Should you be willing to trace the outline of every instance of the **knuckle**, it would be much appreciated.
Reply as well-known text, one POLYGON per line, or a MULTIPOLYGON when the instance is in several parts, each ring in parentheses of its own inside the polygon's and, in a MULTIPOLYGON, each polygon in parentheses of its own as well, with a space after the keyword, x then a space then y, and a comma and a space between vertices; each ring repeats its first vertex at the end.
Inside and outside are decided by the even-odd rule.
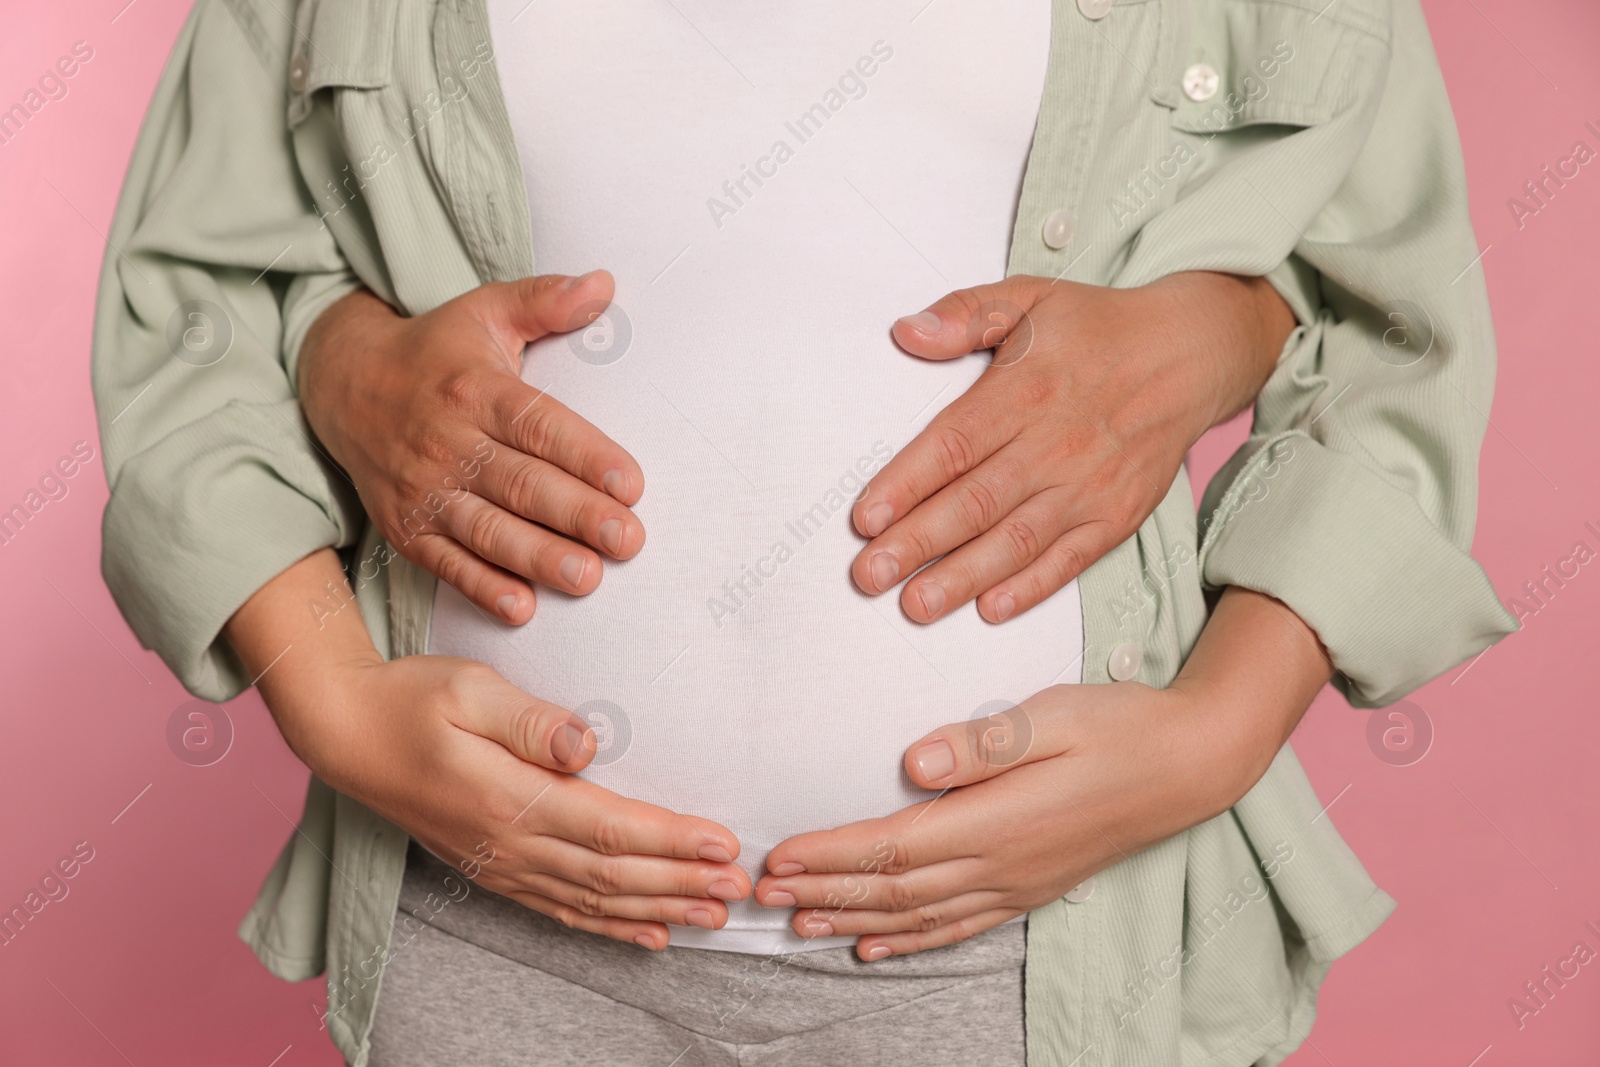
POLYGON ((615 856, 623 854, 625 850, 626 836, 625 830, 620 820, 613 814, 605 814, 597 816, 591 831, 592 848, 596 851, 609 856, 615 856))
POLYGON ((1015 384, 1017 394, 1016 399, 1019 405, 1031 409, 1054 407, 1059 397, 1057 384, 1049 377, 1042 374, 1031 374, 1015 384))
POLYGON ((1002 500, 996 489, 980 478, 967 478, 956 489, 956 499, 966 524, 973 529, 988 530, 1001 518, 1003 506, 1002 500))
POLYGON ((898 531, 900 540, 913 562, 930 560, 941 554, 941 549, 928 523, 914 520, 904 524, 906 528, 898 531))
POLYGON ((916 930, 920 932, 930 932, 942 925, 936 906, 930 905, 922 905, 914 910, 913 919, 916 930))
POLYGON ((1041 550, 1041 539, 1038 533, 1025 519, 1010 518, 999 524, 999 532, 1003 538, 1013 560, 1017 562, 1025 562, 1036 558, 1041 550))
POLYGON ((558 904, 551 911, 549 915, 568 928, 579 928, 583 917, 582 913, 574 907, 558 904))
POLYGON ((1139 528, 1150 511, 1143 497, 1136 490, 1119 497, 1113 512, 1114 519, 1118 528, 1131 534, 1139 528))
POLYGON ((1075 541, 1064 539, 1057 542, 1053 554, 1051 571, 1053 579, 1063 582, 1073 575, 1081 574, 1086 567, 1086 560, 1084 554, 1075 541))
POLYGON ((598 536, 599 527, 608 519, 614 517, 626 523, 627 511, 592 490, 586 489, 566 496, 560 518, 567 524, 562 528, 578 537, 580 531, 587 531, 589 536, 598 536))
POLYGON ((951 292, 948 297, 956 306, 962 319, 969 324, 969 331, 974 330, 982 325, 980 317, 984 303, 977 292, 971 289, 962 289, 951 292))
POLYGON ((499 544, 505 535, 506 513, 496 507, 484 506, 477 509, 468 522, 466 532, 469 545, 481 553, 499 544))
POLYGON ((520 510, 526 507, 530 507, 546 492, 546 473, 543 467, 537 463, 524 461, 514 465, 508 476, 506 487, 507 494, 511 502, 520 510))
POLYGON ((539 751, 538 741, 541 728, 541 717, 537 708, 531 705, 522 705, 512 712, 507 726, 508 736, 514 746, 514 751, 531 755, 539 751))
POLYGON ((951 419, 940 430, 934 438, 935 454, 942 477, 948 481, 970 469, 975 461, 976 445, 973 433, 957 419, 951 419))
POLYGON ((520 437, 525 452, 530 455, 544 457, 552 452, 559 439, 560 422, 553 404, 548 397, 541 396, 526 412, 518 423, 520 437))
POLYGON ((475 412, 483 399, 484 389, 482 378, 475 370, 460 370, 448 374, 441 379, 438 387, 441 399, 449 408, 461 412, 475 412))
POLYGON ((476 663, 464 663, 457 669, 451 671, 442 685, 438 700, 446 707, 453 710, 466 709, 479 699, 486 681, 485 671, 492 673, 492 669, 476 663))
POLYGON ((897 879, 891 879, 886 882, 885 899, 887 910, 895 912, 903 912, 908 911, 918 905, 915 892, 905 881, 897 879))
POLYGON ((466 557, 462 553, 441 551, 430 556, 434 565, 430 567, 426 559, 418 561, 427 569, 432 570, 441 580, 465 593, 472 577, 466 557))
POLYGON ((617 895, 621 893, 623 878, 620 859, 609 858, 597 864, 590 878, 591 886, 596 892, 607 895, 617 895))
POLYGON ((880 871, 890 874, 902 874, 914 868, 915 864, 908 846, 902 840, 890 839, 880 849, 880 854, 886 853, 879 866, 880 871))
POLYGON ((583 888, 577 892, 574 907, 585 916, 596 917, 606 914, 604 895, 593 889, 583 888))
MULTIPOLYGON (((434 466, 448 465, 451 461, 455 451, 447 433, 439 424, 427 423, 414 430, 413 451, 426 464, 434 466)), ((415 499, 425 495, 428 489, 422 487, 422 479, 407 478, 403 475, 403 499, 415 499)))

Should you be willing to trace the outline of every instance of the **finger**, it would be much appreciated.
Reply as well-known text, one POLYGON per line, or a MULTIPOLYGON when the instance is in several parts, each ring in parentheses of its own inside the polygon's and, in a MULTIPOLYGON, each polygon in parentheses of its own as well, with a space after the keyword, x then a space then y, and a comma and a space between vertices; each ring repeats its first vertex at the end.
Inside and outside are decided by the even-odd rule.
POLYGON ((570 905, 533 893, 513 890, 505 895, 570 927, 636 944, 651 950, 660 950, 670 944, 670 933, 664 924, 657 922, 644 922, 608 916, 588 915, 570 905))
POLYGON ((726 905, 714 899, 648 895, 607 895, 541 872, 532 872, 519 879, 527 891, 554 901, 592 917, 604 916, 718 930, 727 924, 728 914, 726 905))
POLYGON ((406 557, 455 588, 481 609, 517 626, 527 622, 534 614, 536 599, 535 592, 528 582, 500 568, 493 566, 446 534, 425 532, 398 546, 398 550, 406 557))
POLYGON ((541 584, 575 595, 585 595, 597 588, 602 578, 602 560, 592 549, 531 523, 480 496, 468 494, 440 512, 434 519, 456 541, 488 562, 541 584))
POLYGON ((1022 355, 1014 350, 1032 341, 1032 322, 1028 313, 1050 286, 1049 280, 1020 274, 1002 281, 951 292, 920 313, 898 319, 891 330, 894 338, 908 353, 930 359, 949 359, 980 350, 999 347, 1005 352, 996 352, 996 363, 1013 363, 1022 355))
POLYGON ((930 622, 951 612, 1026 568, 1074 524, 1074 492, 1064 486, 1044 490, 1013 505, 1009 496, 999 505, 1008 511, 986 529, 968 534, 971 504, 942 505, 943 497, 960 489, 961 482, 919 507, 878 540, 900 556, 913 555, 925 545, 935 547, 943 557, 915 574, 902 591, 901 604, 914 621, 930 622))
POLYGON ((886 911, 854 908, 838 909, 804 910, 796 914, 791 922, 792 929, 801 937, 856 936, 934 930, 995 908, 1001 899, 1001 894, 988 890, 970 893, 903 911, 886 911))
POLYGON ((869 962, 895 955, 904 955, 960 942, 1003 923, 1023 913, 1019 909, 1006 908, 990 910, 928 931, 861 937, 857 945, 858 957, 869 962))
POLYGON ((968 861, 955 860, 919 867, 902 874, 890 874, 885 872, 811 873, 782 877, 766 875, 755 886, 755 901, 765 907, 795 907, 803 909, 861 909, 873 911, 903 912, 945 900, 963 891, 964 884, 971 881, 968 861))
MULTIPOLYGON (((963 475, 912 510, 866 546, 852 564, 852 576, 863 589, 868 589, 892 568, 899 574, 912 574, 923 565, 963 545, 1004 521, 1015 533, 1026 534, 1032 527, 1012 525, 1007 517, 1032 497, 1036 487, 1032 474, 1007 455, 1018 451, 1003 449, 971 472, 963 475)), ((915 621, 930 622, 957 606, 943 585, 917 574, 902 593, 902 605, 915 621)), ((1037 553, 1044 545, 1036 543, 1017 547, 1037 553)))
POLYGON ((468 669, 455 674, 449 696, 441 702, 441 709, 456 727, 497 743, 518 759, 556 772, 573 773, 588 765, 598 748, 594 732, 585 721, 567 710, 529 695, 490 670, 468 669))
POLYGON ((999 709, 983 717, 943 726, 908 746, 903 766, 914 782, 926 789, 946 790, 987 780, 1029 763, 1058 756, 1069 750, 1073 739, 1071 716, 1059 706, 1063 691, 1070 697, 1072 687, 1054 686, 1016 705, 999 709))
POLYGON ((650 855, 606 855, 559 838, 546 836, 532 842, 526 854, 529 862, 572 883, 606 895, 657 895, 730 901, 744 899, 752 893, 749 877, 737 864, 668 858, 650 855))
POLYGON ((582 779, 568 778, 549 788, 536 787, 524 802, 523 812, 511 820, 534 831, 550 834, 606 855, 638 854, 729 863, 737 858, 740 846, 736 835, 719 824, 618 795, 582 779), (536 811, 538 816, 530 817, 528 811, 536 811))
POLYGON ((1036 559, 1010 578, 1001 581, 978 597, 978 611, 987 621, 998 623, 1021 614, 1040 603, 1078 577, 1091 565, 1127 538, 1128 534, 1107 521, 1093 521, 1075 527, 1059 537, 1036 559))
POLYGON ((769 853, 766 864, 769 874, 781 878, 806 873, 843 872, 865 874, 902 874, 919 867, 961 857, 963 853, 938 838, 917 820, 932 802, 925 802, 902 810, 889 817, 864 821, 829 830, 801 834, 783 841, 769 853))
POLYGON ((589 323, 582 313, 593 304, 603 308, 614 296, 614 280, 607 270, 596 270, 579 276, 545 275, 485 284, 460 298, 511 355, 520 354, 522 346, 552 333, 563 333, 589 323))
POLYGON ((531 387, 510 373, 495 380, 487 395, 483 429, 497 440, 525 454, 545 460, 587 484, 630 506, 639 500, 644 490, 643 472, 632 456, 603 432, 544 391, 531 387))
MULTIPOLYGON (((1013 405, 989 400, 990 392, 981 381, 943 410, 875 475, 852 510, 852 520, 859 534, 876 538, 928 498, 978 466, 1013 440, 1021 424, 1013 405)), ((860 585, 868 593, 881 592, 895 584, 886 573, 873 575, 869 567, 870 585, 860 585)), ((900 578, 911 572, 900 571, 900 578)))
POLYGON ((644 544, 644 528, 632 511, 605 493, 596 490, 552 464, 508 451, 495 462, 484 466, 474 492, 518 516, 584 542, 616 559, 632 558, 644 544))

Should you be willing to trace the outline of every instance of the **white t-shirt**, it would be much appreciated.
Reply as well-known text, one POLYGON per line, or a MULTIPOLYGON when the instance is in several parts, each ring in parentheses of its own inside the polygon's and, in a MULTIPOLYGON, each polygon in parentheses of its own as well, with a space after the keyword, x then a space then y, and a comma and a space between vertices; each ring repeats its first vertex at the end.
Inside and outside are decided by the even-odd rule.
MULTIPOLYGON (((925 732, 1081 678, 1082 618, 1076 582, 1027 614, 995 627, 968 605, 929 626, 906 620, 893 593, 869 599, 850 582, 849 565, 864 543, 850 524, 850 505, 873 473, 985 370, 987 355, 934 363, 906 355, 890 340, 890 324, 953 289, 1003 278, 1013 218, 1044 80, 1050 32, 1047 0, 915 0, 887 5, 821 0, 786 8, 689 0, 489 0, 497 63, 526 178, 538 270, 573 274, 604 266, 618 279, 614 310, 588 330, 530 345, 522 372, 631 451, 644 469, 648 490, 637 508, 648 542, 635 560, 608 564, 599 591, 580 599, 541 589, 535 618, 519 630, 494 623, 440 583, 430 648, 487 662, 529 692, 577 710, 597 725, 604 748, 584 777, 619 793, 722 822, 740 838, 745 867, 758 877, 769 849, 792 835, 885 815, 929 797, 903 774, 904 749, 925 732)), ((726 930, 674 929, 674 944, 751 952, 833 947, 853 939, 802 940, 789 931, 790 911, 735 903, 726 930)))

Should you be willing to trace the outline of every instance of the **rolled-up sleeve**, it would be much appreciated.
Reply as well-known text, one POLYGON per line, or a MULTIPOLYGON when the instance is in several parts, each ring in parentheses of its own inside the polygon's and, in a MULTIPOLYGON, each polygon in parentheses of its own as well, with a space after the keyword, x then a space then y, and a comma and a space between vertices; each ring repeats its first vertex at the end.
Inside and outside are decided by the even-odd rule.
MULTIPOLYGON (((1205 269, 1264 275, 1278 288, 1301 321, 1257 402, 1250 439, 1211 482, 1202 505, 1200 567, 1207 587, 1245 587, 1282 599, 1318 632, 1339 672, 1335 681, 1357 707, 1385 705, 1479 652, 1516 627, 1470 552, 1476 514, 1478 463, 1494 383, 1495 351, 1488 301, 1468 212, 1462 157, 1451 110, 1423 16, 1415 0, 1396 0, 1390 26, 1341 27, 1338 56, 1302 54, 1298 72, 1315 74, 1329 112, 1305 127, 1248 126, 1222 133, 1205 146, 1209 159, 1184 196, 1145 228, 1118 284, 1137 284, 1179 270, 1205 269)), ((1330 39, 1322 25, 1308 41, 1330 39)))
POLYGON ((249 7, 200 0, 185 26, 160 81, 135 149, 110 233, 96 313, 92 374, 110 494, 103 521, 103 576, 132 630, 200 697, 225 700, 251 683, 219 632, 252 592, 317 548, 351 544, 363 520, 353 488, 311 438, 295 398, 290 358, 315 315, 358 285, 323 227, 297 174, 285 120, 288 23, 239 18, 249 7))

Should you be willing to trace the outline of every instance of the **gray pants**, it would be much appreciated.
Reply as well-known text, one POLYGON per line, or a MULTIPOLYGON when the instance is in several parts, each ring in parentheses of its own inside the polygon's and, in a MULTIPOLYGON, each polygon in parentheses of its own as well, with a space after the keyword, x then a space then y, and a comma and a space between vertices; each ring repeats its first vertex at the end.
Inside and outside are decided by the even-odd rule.
POLYGON ((867 964, 848 947, 773 957, 669 947, 659 954, 565 927, 506 899, 473 887, 463 900, 460 876, 445 890, 449 869, 413 845, 397 913, 398 927, 391 961, 384 971, 373 1031, 370 1067, 542 1065, 671 1067, 828 1064, 981 1063, 1005 1067, 1024 1063, 1023 1000, 1024 925, 1015 924, 991 930, 962 944, 867 964))

